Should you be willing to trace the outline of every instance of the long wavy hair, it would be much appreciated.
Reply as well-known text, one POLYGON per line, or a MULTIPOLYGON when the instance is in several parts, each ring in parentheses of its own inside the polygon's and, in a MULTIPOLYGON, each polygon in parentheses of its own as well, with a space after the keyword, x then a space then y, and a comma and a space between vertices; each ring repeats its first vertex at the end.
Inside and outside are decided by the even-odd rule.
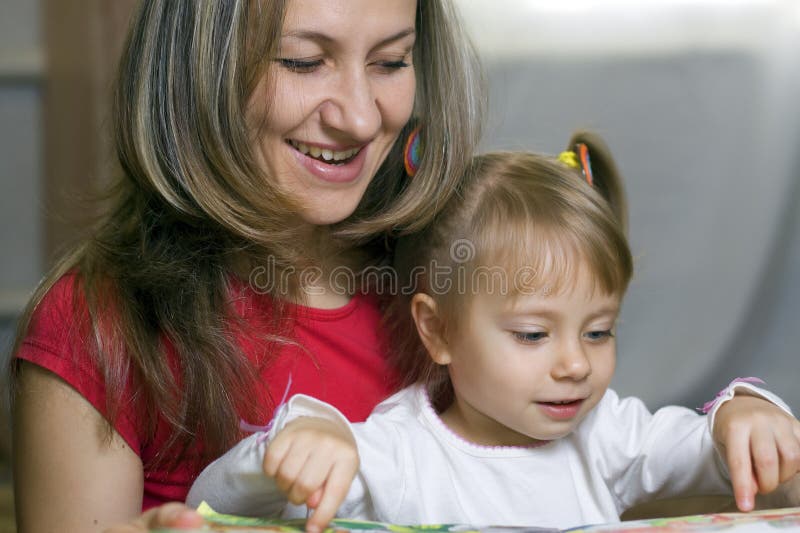
POLYGON ((581 172, 551 157, 523 152, 495 152, 476 156, 458 193, 438 214, 433 223, 417 233, 402 238, 397 242, 395 267, 401 289, 391 301, 384 317, 391 341, 391 358, 404 384, 425 383, 438 410, 445 410, 454 399, 447 368, 432 361, 419 337, 410 310, 413 293, 426 293, 436 302, 446 337, 457 334, 474 296, 489 290, 514 298, 532 291, 557 291, 568 288, 575 280, 581 264, 587 265, 597 291, 623 296, 633 272, 633 261, 626 236, 627 210, 622 178, 605 143, 595 133, 579 131, 569 141, 570 149, 579 143, 588 146, 594 185, 588 184, 581 172))
MULTIPOLYGON (((286 7, 286 0, 143 0, 135 14, 119 66, 114 98, 113 129, 120 172, 108 195, 105 213, 85 238, 55 264, 38 287, 20 321, 14 351, 20 348, 39 303, 58 280, 74 272, 76 331, 80 331, 106 381, 108 436, 119 414, 126 383, 133 382, 136 397, 150 417, 142 431, 146 439, 153 439, 160 412, 172 429, 167 448, 178 445, 184 454, 193 439, 202 438, 204 458, 217 457, 238 438, 237 420, 253 415, 250 396, 259 369, 245 357, 235 339, 248 333, 246 323, 235 313, 232 280, 246 277, 248 269, 269 257, 280 271, 308 260, 296 246, 297 230, 286 223, 297 210, 256 163, 245 115, 247 101, 276 51, 286 7), (168 343, 178 357, 179 371, 176 375, 165 352, 168 343)), ((364 266, 385 262, 394 234, 415 231, 426 224, 457 188, 481 133, 484 82, 474 51, 449 0, 420 0, 417 6, 414 63, 417 75, 415 112, 352 215, 324 231, 341 250, 359 255, 364 266), (406 175, 402 163, 403 138, 415 125, 422 125, 422 163, 412 182, 406 175)), ((262 338, 271 355, 290 339, 284 295, 274 293, 273 330, 262 338)), ((12 383, 19 378, 19 362, 11 358, 12 383)), ((297 289, 288 297, 301 298, 297 289)))

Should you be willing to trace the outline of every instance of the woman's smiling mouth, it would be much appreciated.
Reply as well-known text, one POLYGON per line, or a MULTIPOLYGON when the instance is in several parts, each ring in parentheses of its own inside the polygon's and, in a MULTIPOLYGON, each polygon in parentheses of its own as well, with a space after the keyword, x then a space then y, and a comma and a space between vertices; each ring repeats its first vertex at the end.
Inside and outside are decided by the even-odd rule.
POLYGON ((369 145, 365 144, 361 146, 338 149, 328 146, 313 145, 287 138, 286 144, 291 148, 296 160, 306 171, 319 180, 338 187, 358 181, 362 176, 369 151, 369 145))
POLYGON ((335 165, 343 165, 349 162, 357 156, 362 147, 351 148, 344 150, 335 150, 308 144, 291 139, 287 139, 287 143, 304 155, 325 163, 335 165))

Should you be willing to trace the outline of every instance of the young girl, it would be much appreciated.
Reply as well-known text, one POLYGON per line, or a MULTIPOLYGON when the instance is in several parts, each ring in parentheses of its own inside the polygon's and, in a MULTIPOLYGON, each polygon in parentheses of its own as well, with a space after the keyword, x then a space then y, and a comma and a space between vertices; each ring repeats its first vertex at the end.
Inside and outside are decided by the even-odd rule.
POLYGON ((189 493, 190 506, 205 500, 219 512, 256 515, 305 516, 304 507, 284 506, 287 500, 317 508, 306 525, 311 532, 324 526, 346 494, 339 516, 401 523, 462 523, 565 527, 618 520, 620 512, 643 500, 673 496, 730 492, 732 482, 740 509, 751 510, 754 489, 768 492, 795 475, 799 468, 800 426, 775 397, 745 381, 734 382, 714 402, 708 418, 682 407, 666 407, 651 415, 639 399, 621 399, 608 387, 615 369, 615 323, 632 271, 632 258, 625 236, 625 205, 622 186, 610 156, 598 138, 580 133, 569 144, 576 149, 556 159, 521 153, 495 153, 475 158, 467 184, 427 230, 398 244, 398 259, 415 259, 398 265, 400 292, 388 317, 400 346, 397 363, 410 386, 379 405, 365 423, 352 425, 334 408, 307 396, 293 396, 279 411, 269 431, 246 439, 202 472, 189 493))

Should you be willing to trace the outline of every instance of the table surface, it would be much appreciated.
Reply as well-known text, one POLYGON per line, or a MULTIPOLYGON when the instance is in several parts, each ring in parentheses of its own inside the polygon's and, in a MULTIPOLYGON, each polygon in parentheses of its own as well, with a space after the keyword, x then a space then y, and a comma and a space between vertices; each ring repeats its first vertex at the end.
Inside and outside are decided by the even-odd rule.
MULTIPOLYGON (((727 533, 777 533, 793 531, 800 531, 800 507, 758 511, 748 513, 715 513, 680 517, 637 520, 617 523, 577 527, 562 531, 573 533, 610 533, 619 532, 630 533, 637 532, 646 533, 684 531, 703 532, 723 530, 727 533)), ((326 533, 368 532, 373 533, 387 532, 396 533, 534 533, 555 532, 560 530, 531 527, 477 527, 466 525, 441 525, 407 526, 336 519, 326 533)), ((198 510, 213 524, 210 529, 196 530, 206 532, 231 532, 235 531, 295 533, 303 531, 303 520, 287 521, 230 516, 216 513, 203 503, 198 510)), ((170 530, 157 530, 161 533, 166 533, 170 530)))

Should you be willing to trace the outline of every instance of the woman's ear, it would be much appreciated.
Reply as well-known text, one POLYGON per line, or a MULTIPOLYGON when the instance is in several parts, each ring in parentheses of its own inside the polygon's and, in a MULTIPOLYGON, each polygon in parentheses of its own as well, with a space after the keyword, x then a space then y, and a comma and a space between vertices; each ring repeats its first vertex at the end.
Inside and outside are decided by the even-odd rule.
POLYGON ((422 293, 415 293, 411 301, 411 312, 419 336, 432 360, 439 365, 446 365, 450 363, 451 359, 448 346, 444 334, 444 324, 440 316, 436 302, 429 295, 422 293))

